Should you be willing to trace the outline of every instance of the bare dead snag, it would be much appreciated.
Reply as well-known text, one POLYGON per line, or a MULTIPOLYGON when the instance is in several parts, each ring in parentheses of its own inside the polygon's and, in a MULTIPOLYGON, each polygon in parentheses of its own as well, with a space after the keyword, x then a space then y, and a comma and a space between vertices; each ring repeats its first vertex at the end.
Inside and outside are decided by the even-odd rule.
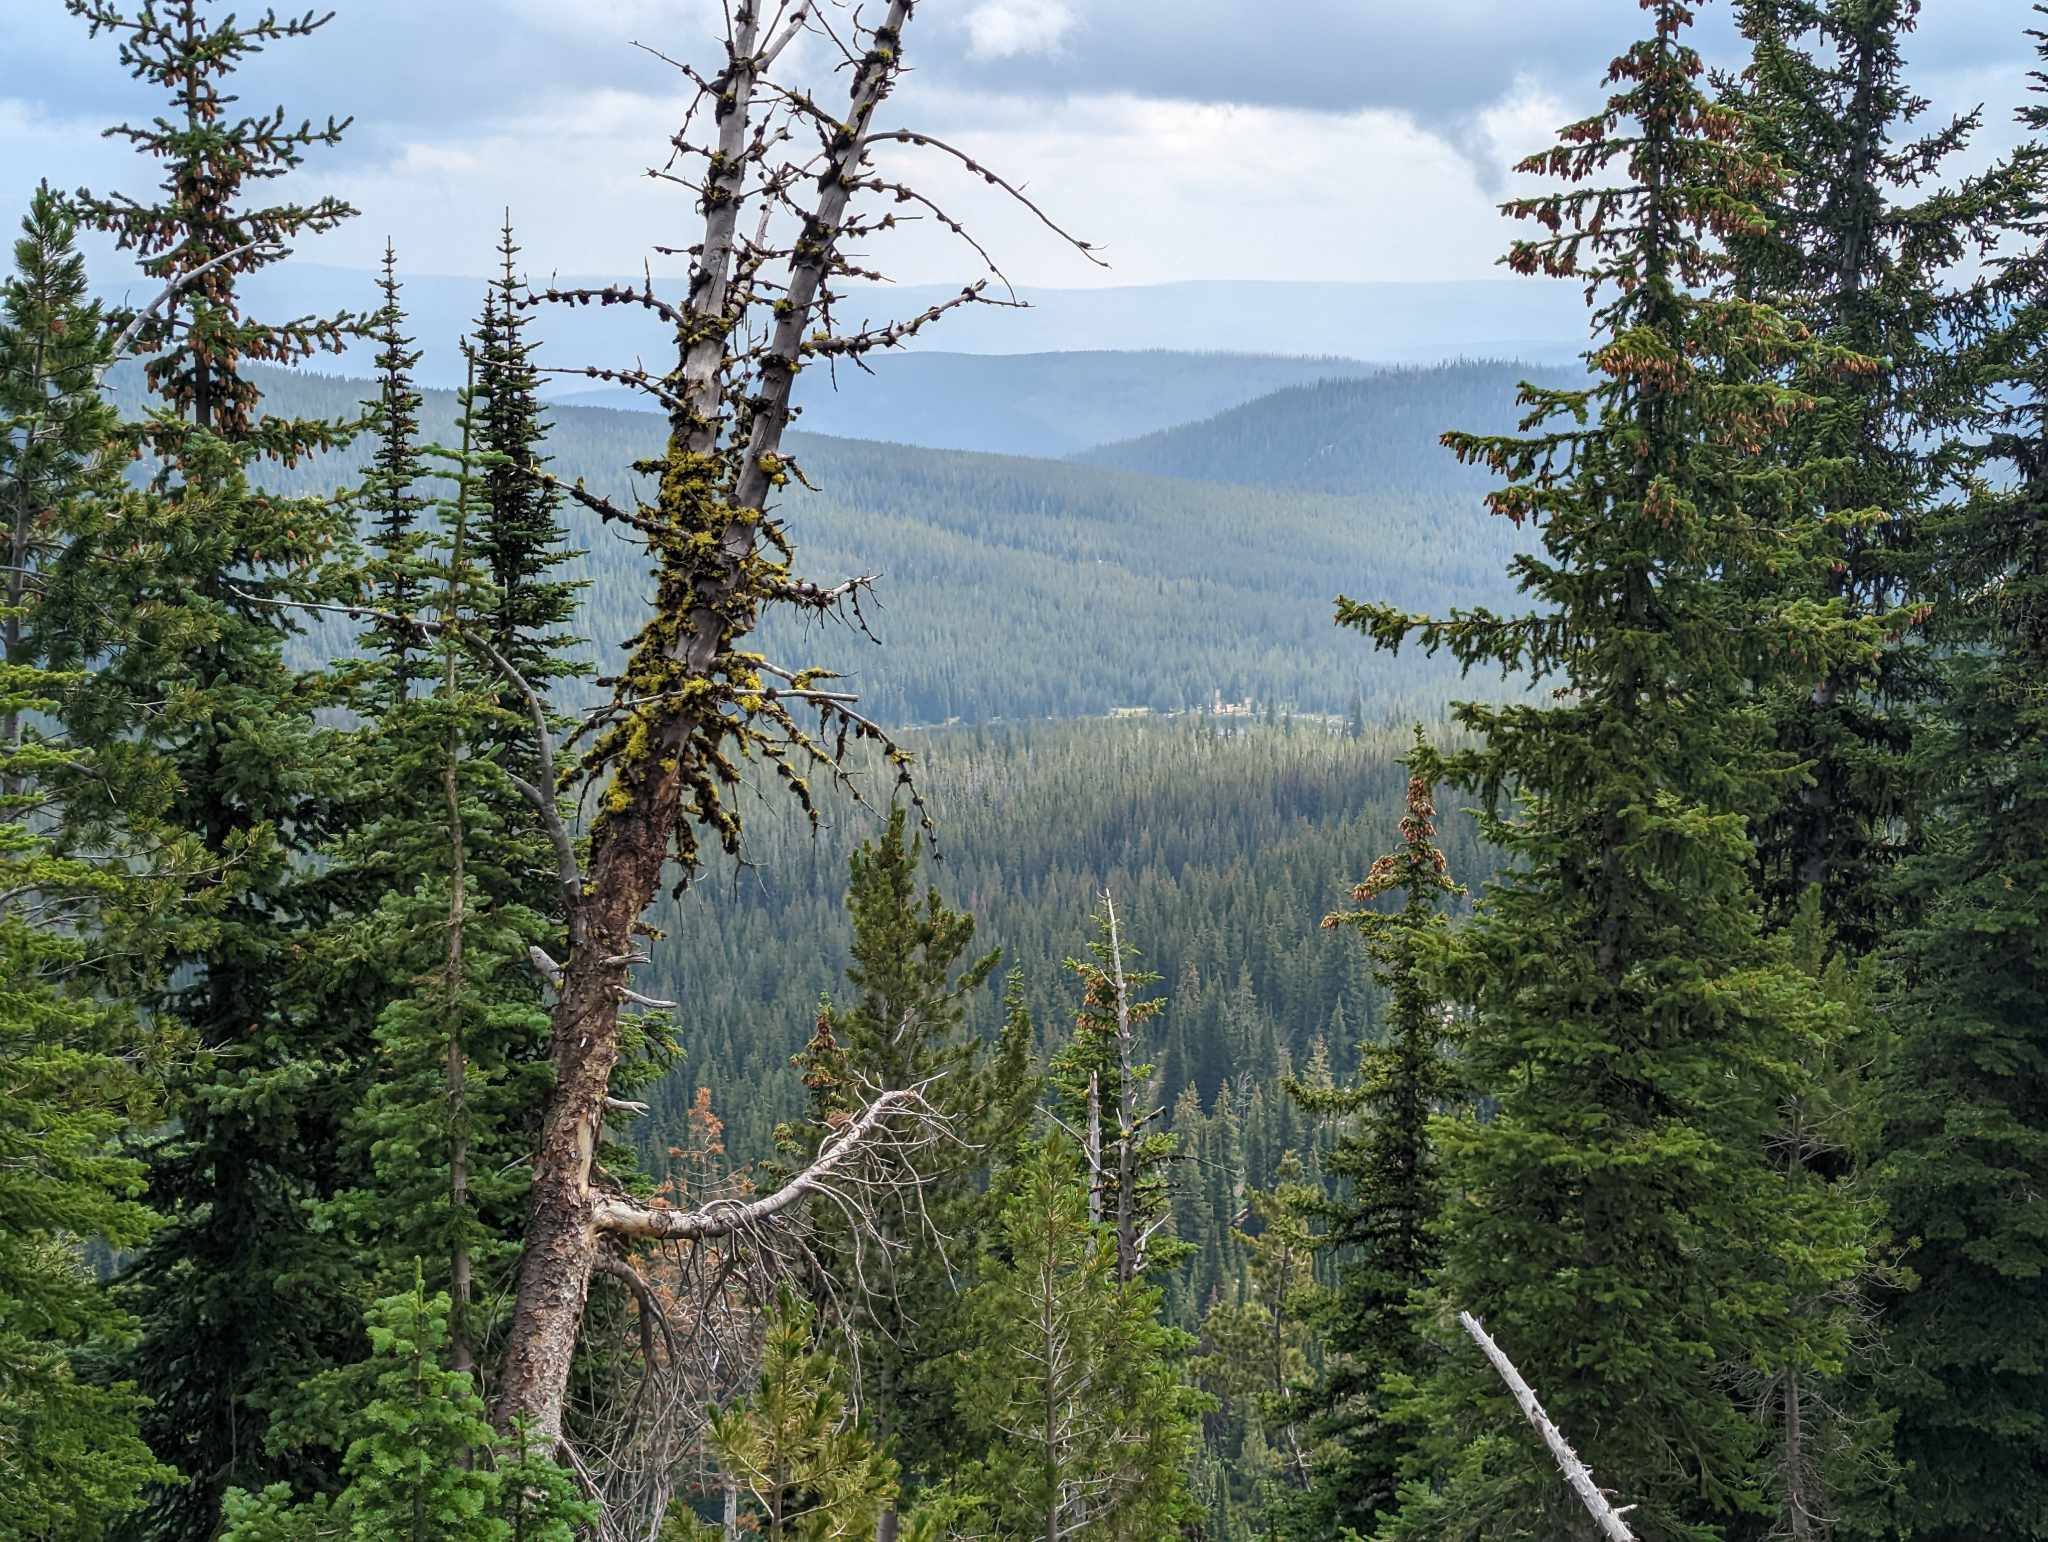
MULTIPOLYGON (((852 212, 856 195, 895 196, 869 173, 875 114, 895 86, 915 0, 892 0, 871 26, 856 13, 837 31, 813 0, 732 0, 716 74, 670 60, 697 89, 669 161, 649 176, 691 189, 701 221, 685 298, 672 305, 647 287, 549 291, 532 302, 639 305, 673 327, 675 363, 664 375, 622 370, 615 378, 647 392, 667 414, 670 434, 662 458, 639 467, 654 487, 631 508, 601 507, 645 542, 656 577, 655 611, 632 642, 609 706, 596 715, 573 778, 602 791, 582 869, 562 844, 565 891, 572 875, 569 950, 559 967, 552 1028, 553 1082, 535 1155, 530 1216, 494 1416, 502 1429, 521 1422, 550 1447, 560 1443, 564 1397, 593 1271, 606 1237, 704 1239, 764 1224, 810 1200, 846 1200, 849 1177, 913 1108, 887 1092, 801 1176, 749 1214, 651 1211, 601 1191, 592 1177, 644 913, 669 871, 687 884, 700 861, 699 831, 736 853, 742 833, 734 793, 743 761, 766 767, 810 811, 809 771, 838 777, 849 740, 873 741, 906 784, 908 756, 818 671, 780 669, 740 646, 769 605, 857 606, 859 585, 839 593, 799 583, 771 500, 797 474, 781 450, 794 379, 808 360, 850 358, 904 341, 929 319, 839 333, 833 324, 834 281, 857 272, 842 244, 889 227, 894 214, 867 221, 852 212), (847 55, 851 83, 838 113, 767 77, 772 61, 805 28, 847 55)), ((535 787, 533 802, 552 806, 554 787, 535 787)))
POLYGON ((1546 1413, 1533 1390, 1475 1316, 1462 1310, 1457 1320, 1486 1356, 1557 1462, 1567 1483, 1588 1511, 1601 1534, 1611 1542, 1636 1542, 1635 1536, 1622 1517, 1626 1510, 1615 1510, 1594 1481, 1591 1472, 1546 1413))

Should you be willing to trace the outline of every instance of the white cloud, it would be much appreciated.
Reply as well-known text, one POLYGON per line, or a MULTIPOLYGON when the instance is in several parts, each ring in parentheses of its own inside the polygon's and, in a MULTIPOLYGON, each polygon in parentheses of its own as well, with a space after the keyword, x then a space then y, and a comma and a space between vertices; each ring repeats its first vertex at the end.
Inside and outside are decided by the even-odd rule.
POLYGON ((1050 53, 1061 43, 1075 22, 1075 14, 1067 0, 984 0, 964 17, 971 55, 978 59, 999 59, 1050 53))

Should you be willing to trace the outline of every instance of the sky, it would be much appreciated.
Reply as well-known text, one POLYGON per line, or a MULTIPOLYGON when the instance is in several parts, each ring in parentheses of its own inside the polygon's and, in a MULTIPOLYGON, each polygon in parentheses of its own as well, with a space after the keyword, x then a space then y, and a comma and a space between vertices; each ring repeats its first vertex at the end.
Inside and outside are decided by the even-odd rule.
MULTIPOLYGON (((1094 267, 952 165, 891 160, 972 228, 1019 284, 1064 287, 1219 279, 1407 281, 1489 277, 1511 230, 1494 210, 1513 160, 1545 145, 1550 130, 1598 101, 1605 62, 1641 30, 1636 0, 923 0, 905 43, 911 76, 885 116, 944 138, 1022 183, 1061 224, 1100 246, 1109 267, 1094 267)), ((246 106, 354 118, 342 148, 315 152, 285 187, 346 197, 362 216, 301 250, 303 260, 368 268, 390 238, 413 273, 485 272, 501 210, 511 209, 533 274, 636 273, 650 246, 687 239, 688 194, 645 176, 678 123, 684 84, 674 68, 634 44, 701 62, 719 0, 329 0, 337 15, 313 40, 281 45, 249 66, 241 81, 246 106)), ((38 175, 64 187, 145 191, 151 170, 101 129, 155 111, 151 96, 58 0, 0 0, 0 200, 18 208, 38 175)), ((2005 147, 2031 62, 2028 0, 1928 0, 1912 53, 1917 86, 1944 112, 1986 106, 1977 161, 2005 147)), ((928 224, 895 236, 873 259, 902 282, 958 282, 977 275, 974 255, 928 224)), ((1735 57, 1725 2, 1707 0, 1695 40, 1710 60, 1735 57)), ((829 85, 822 46, 789 65, 829 85)))

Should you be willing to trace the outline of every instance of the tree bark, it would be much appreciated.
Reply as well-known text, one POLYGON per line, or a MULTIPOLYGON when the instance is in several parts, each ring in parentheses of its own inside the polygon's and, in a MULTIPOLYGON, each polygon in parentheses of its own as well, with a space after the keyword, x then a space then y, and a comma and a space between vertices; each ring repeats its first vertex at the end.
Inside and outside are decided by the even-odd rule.
MULTIPOLYGON (((553 1085, 535 1158, 532 1203, 495 1416, 501 1429, 523 1422, 550 1451, 560 1441, 564 1397, 601 1230, 591 1170, 618 1050, 618 1017, 640 918, 657 891, 682 809, 682 764, 709 708, 681 693, 647 708, 647 748, 616 770, 614 794, 623 800, 596 825, 587 872, 571 909, 572 934, 553 1017, 553 1085)), ((731 495, 731 515, 715 545, 721 561, 714 577, 663 583, 662 606, 676 624, 667 644, 644 638, 641 648, 662 647, 686 681, 709 680, 735 603, 750 626, 754 604, 745 597, 778 447, 789 417, 790 389, 866 148, 865 135, 899 65, 901 36, 913 0, 892 0, 875 42, 855 71, 844 131, 832 144, 816 183, 817 202, 799 242, 753 405, 746 456, 731 495)), ((684 395, 671 416, 670 458, 711 456, 724 426, 723 370, 733 323, 729 301, 756 89, 762 65, 758 11, 746 2, 735 7, 712 175, 705 199, 705 233, 680 334, 684 395)))

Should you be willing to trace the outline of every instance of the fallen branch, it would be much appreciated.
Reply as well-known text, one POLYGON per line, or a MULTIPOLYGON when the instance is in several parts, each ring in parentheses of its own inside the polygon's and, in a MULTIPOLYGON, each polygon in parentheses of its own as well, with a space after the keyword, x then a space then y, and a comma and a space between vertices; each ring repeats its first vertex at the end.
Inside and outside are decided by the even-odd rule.
POLYGON ((1546 1413, 1533 1390, 1471 1312, 1460 1311, 1458 1321, 1496 1369, 1527 1418, 1537 1430, 1557 1462, 1566 1481, 1585 1506, 1603 1536, 1611 1542, 1636 1542, 1634 1534, 1622 1518, 1625 1511, 1613 1508, 1594 1481, 1591 1472, 1546 1413))

